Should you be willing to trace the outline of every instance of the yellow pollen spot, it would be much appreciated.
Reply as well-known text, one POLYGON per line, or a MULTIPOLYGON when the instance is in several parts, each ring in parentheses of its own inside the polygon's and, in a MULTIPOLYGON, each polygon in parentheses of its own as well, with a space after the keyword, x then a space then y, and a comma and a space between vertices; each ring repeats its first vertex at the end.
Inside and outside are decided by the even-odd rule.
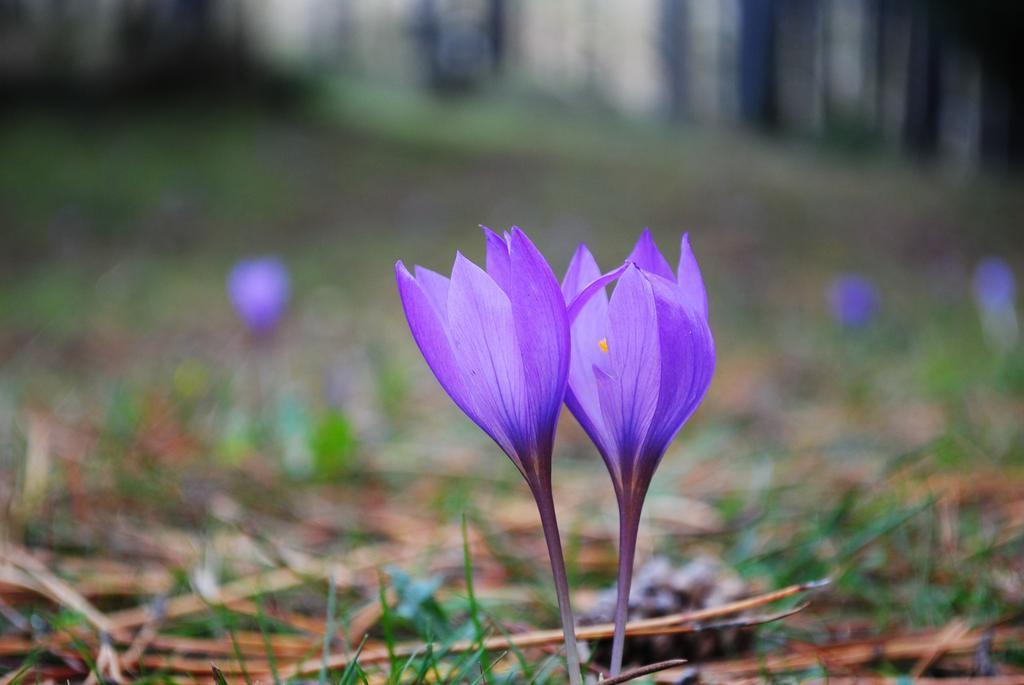
POLYGON ((607 353, 608 351, 608 345, 607 340, 606 338, 602 338, 602 339, 598 341, 598 345, 603 352, 607 353))

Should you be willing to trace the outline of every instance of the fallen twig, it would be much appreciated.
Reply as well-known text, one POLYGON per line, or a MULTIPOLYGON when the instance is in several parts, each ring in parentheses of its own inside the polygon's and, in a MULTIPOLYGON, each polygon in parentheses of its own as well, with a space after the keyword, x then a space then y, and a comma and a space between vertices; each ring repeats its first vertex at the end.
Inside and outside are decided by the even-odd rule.
POLYGON ((961 638, 969 632, 970 628, 964 621, 958 619, 951 622, 938 636, 936 641, 931 650, 920 658, 911 671, 911 677, 920 678, 925 672, 929 666, 942 656, 951 641, 961 638))
MULTIPOLYGON (((844 642, 821 645, 800 645, 799 651, 706 663, 701 666, 702 676, 711 681, 734 680, 747 677, 758 677, 766 673, 777 674, 807 670, 823 667, 831 671, 845 669, 882 660, 901 661, 919 659, 933 653, 942 631, 931 632, 880 639, 844 642)), ((1024 628, 1002 627, 984 630, 974 630, 958 638, 947 640, 943 652, 949 654, 971 654, 985 637, 990 635, 993 647, 1021 643, 1024 639, 1024 628)), ((656 676, 656 682, 673 683, 682 673, 677 670, 670 670, 656 676)))
MULTIPOLYGON (((23 550, 9 544, 2 548, 2 558, 19 569, 26 575, 29 581, 28 587, 37 589, 55 602, 80 614, 92 625, 99 630, 112 635, 118 632, 118 626, 94 606, 71 586, 53 574, 40 562, 23 550)), ((15 578, 8 578, 9 582, 15 578)))
MULTIPOLYGON (((626 627, 627 635, 649 635, 663 633, 694 632, 719 626, 702 626, 701 623, 715 617, 726 616, 774 602, 778 600, 825 586, 828 581, 814 582, 794 585, 775 591, 715 607, 631 622, 626 627)), ((560 643, 564 639, 561 630, 539 630, 508 636, 491 637, 482 641, 483 648, 489 651, 512 648, 538 647, 560 643)), ((279 675, 284 679, 317 672, 325 662, 328 668, 342 668, 348 664, 349 656, 345 654, 333 654, 324 659, 310 659, 281 669, 279 675)), ((358 661, 365 664, 386 661, 394 656, 407 657, 422 651, 427 645, 418 642, 402 645, 397 645, 391 654, 385 649, 364 651, 358 661)), ((579 640, 590 640, 612 637, 615 625, 609 623, 577 628, 576 635, 579 640)), ((444 647, 449 654, 479 648, 481 643, 474 640, 464 640, 444 647)), ((773 621, 792 612, 767 617, 761 622, 773 621)), ((754 625, 754 619, 741 619, 743 625, 754 625)))
POLYGON ((672 659, 632 669, 615 677, 600 680, 600 685, 616 685, 627 682, 646 675, 650 675, 655 673, 680 666, 686 663, 686 659, 672 659))

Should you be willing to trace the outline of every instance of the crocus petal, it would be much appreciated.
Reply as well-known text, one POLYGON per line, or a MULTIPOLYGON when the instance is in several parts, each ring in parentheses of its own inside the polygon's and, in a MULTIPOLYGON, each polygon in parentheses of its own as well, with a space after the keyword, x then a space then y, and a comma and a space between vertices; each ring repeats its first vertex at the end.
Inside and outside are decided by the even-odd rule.
MULTIPOLYGON (((614 444, 606 428, 600 404, 597 381, 593 367, 608 369, 608 355, 601 347, 601 342, 607 339, 609 326, 608 315, 608 298, 603 286, 587 291, 592 294, 587 301, 582 302, 571 325, 571 353, 569 373, 569 386, 566 395, 566 404, 602 454, 607 457, 611 452, 614 444)), ((581 244, 572 258, 562 285, 563 295, 570 303, 592 283, 601 278, 600 269, 587 247, 581 244)))
POLYGON ((653 275, 648 275, 655 301, 661 367, 659 398, 650 428, 640 452, 643 456, 641 467, 650 478, 671 440, 700 403, 709 385, 715 362, 714 346, 710 331, 704 319, 698 316, 684 302, 682 293, 675 283, 653 275))
POLYGON ((442 322, 447 326, 447 301, 450 282, 448 278, 429 269, 416 265, 414 269, 415 279, 439 313, 442 322))
POLYGON ((632 262, 644 270, 669 279, 674 279, 674 275, 668 262, 656 245, 649 230, 645 228, 635 246, 627 261, 632 262))
POLYGON ((708 303, 706 291, 699 266, 690 246, 688 234, 684 234, 682 238, 677 282, 683 293, 684 302, 702 317, 706 319, 708 315, 708 303))
POLYGON ((507 240, 488 228, 482 226, 486 239, 486 271, 491 277, 506 293, 510 292, 510 279, 511 270, 509 250, 509 244, 507 240))
POLYGON ((229 274, 228 283, 229 296, 240 318, 256 334, 268 333, 274 328, 284 313, 288 301, 290 280, 287 268, 281 261, 273 257, 240 260, 229 274))
POLYGON ((621 384, 618 378, 614 377, 597 365, 590 368, 594 378, 594 384, 599 411, 598 415, 602 424, 609 427, 608 446, 601 453, 612 479, 617 497, 621 498, 624 478, 631 478, 635 454, 624 454, 619 446, 624 440, 621 431, 628 409, 624 404, 621 384))
POLYGON ((610 377, 617 383, 617 393, 609 393, 602 389, 600 395, 603 414, 614 440, 625 471, 631 471, 631 463, 644 441, 656 408, 659 390, 661 366, 655 303, 651 283, 636 266, 630 265, 619 280, 609 303, 609 332, 607 343, 611 372, 610 377))
POLYGON ((630 265, 628 262, 613 270, 598 277, 585 286, 571 301, 568 308, 568 313, 570 322, 574 321, 579 315, 583 308, 587 305, 591 298, 602 292, 607 285, 621 276, 630 265))
POLYGON ((461 410, 487 432, 483 416, 479 414, 470 390, 465 383, 458 363, 454 356, 446 326, 436 305, 432 302, 428 289, 410 274, 402 262, 398 261, 395 268, 400 298, 413 336, 428 365, 443 388, 461 410))
POLYGON ((558 282, 546 260, 523 232, 517 228, 513 228, 509 245, 509 255, 513 277, 509 291, 517 339, 520 343, 528 409, 538 429, 537 438, 546 445, 553 440, 553 431, 563 401, 570 360, 570 340, 567 310, 558 282))
POLYGON ((974 293, 976 301, 983 310, 994 312, 1002 312, 1014 310, 1015 304, 1016 281, 1012 268, 1005 259, 995 256, 990 256, 981 260, 974 271, 973 282, 974 293))
POLYGON ((600 275, 600 270, 592 254, 584 243, 580 243, 571 259, 562 282, 562 291, 566 304, 571 303, 574 298, 582 291, 585 286, 600 275))
POLYGON ((449 290, 448 306, 450 338, 454 355, 467 381, 474 389, 474 399, 489 427, 485 429, 522 470, 520 459, 528 455, 536 429, 527 406, 523 364, 516 333, 511 301, 505 293, 487 273, 461 255, 457 254, 449 290))

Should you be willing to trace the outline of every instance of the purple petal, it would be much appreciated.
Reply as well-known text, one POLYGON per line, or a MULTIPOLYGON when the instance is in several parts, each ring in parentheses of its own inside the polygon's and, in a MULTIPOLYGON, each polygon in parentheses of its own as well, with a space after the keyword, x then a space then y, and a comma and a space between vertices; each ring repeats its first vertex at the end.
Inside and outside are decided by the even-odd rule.
POLYGON ((975 298, 979 306, 986 311, 995 312, 1013 311, 1014 307, 1016 286, 1013 270, 1007 261, 1001 257, 989 256, 979 262, 974 272, 973 283, 975 298))
POLYGON ((674 275, 669 264, 655 243, 649 230, 645 228, 626 261, 632 262, 644 270, 669 279, 674 279, 674 275))
POLYGON ((684 300, 690 308, 706 319, 708 315, 708 304, 706 291, 699 266, 690 246, 688 234, 684 234, 681 241, 681 247, 678 271, 678 284, 682 291, 684 300))
POLYGON ((524 233, 519 228, 513 228, 509 245, 509 253, 513 276, 509 292, 517 337, 521 353, 529 411, 535 421, 541 441, 552 440, 556 422, 564 397, 570 357, 569 323, 566 306, 557 281, 548 263, 524 233))
MULTIPOLYGON (((595 366, 608 370, 608 355, 601 347, 601 341, 607 341, 609 327, 608 312, 608 298, 603 286, 589 290, 591 296, 579 307, 577 315, 571 325, 571 342, 572 350, 569 371, 569 384, 565 403, 603 455, 609 455, 614 445, 605 425, 599 398, 598 383, 593 370, 595 366)), ((572 301, 592 283, 601 277, 600 269, 587 247, 581 244, 572 258, 562 286, 563 294, 567 301, 572 301)))
POLYGON ((630 481, 636 454, 623 452, 620 446, 628 439, 622 435, 621 429, 625 421, 628 410, 624 405, 622 387, 619 379, 611 375, 596 364, 591 370, 594 380, 598 404, 600 408, 599 416, 601 424, 609 427, 606 448, 601 452, 612 479, 617 497, 622 498, 624 479, 630 481))
POLYGON ((290 284, 288 270, 281 261, 273 257, 240 260, 232 270, 228 278, 228 289, 230 298, 240 318, 254 333, 261 334, 266 333, 273 329, 283 315, 289 298, 290 284))
POLYGON ((658 399, 661 367, 655 302, 651 284, 636 266, 630 265, 619 280, 609 303, 609 332, 607 343, 612 380, 615 384, 615 393, 605 387, 600 375, 598 381, 602 413, 616 443, 617 453, 624 461, 623 467, 629 470, 629 464, 642 445, 650 427, 658 399))
POLYGON ((482 415, 489 425, 488 432, 512 459, 528 454, 536 431, 527 404, 523 364, 519 349, 511 303, 508 297, 489 275, 458 253, 453 269, 448 301, 449 329, 453 352, 465 379, 474 389, 474 397, 482 415))
POLYGON ((709 385, 715 364, 714 342, 705 320, 697 315, 684 301, 684 295, 675 283, 656 276, 648 276, 655 302, 661 366, 659 383, 660 389, 657 406, 641 452, 646 462, 643 466, 651 476, 665 450, 675 435, 700 403, 709 385))
POLYGON ((490 229, 482 226, 486 239, 486 271, 491 277, 506 293, 510 293, 510 277, 511 269, 509 251, 509 242, 490 229))
POLYGON ((828 292, 829 302, 834 318, 843 326, 851 329, 862 328, 871 323, 877 313, 879 305, 879 296, 878 291, 872 282, 861 276, 854 274, 845 274, 836 278, 832 283, 828 292))
POLYGON ((607 285, 621 276, 631 264, 627 262, 614 270, 595 279, 585 286, 571 301, 568 308, 568 313, 570 322, 574 321, 588 302, 600 292, 604 292, 604 289, 607 285))
POLYGON ((585 244, 581 242, 571 259, 561 286, 564 299, 568 305, 584 288, 589 283, 600 276, 600 270, 593 256, 585 244))
POLYGON ((447 325, 447 302, 450 279, 429 269, 416 265, 414 267, 415 279, 439 314, 443 323, 447 325))
POLYGON ((437 307, 432 301, 427 288, 410 274, 402 262, 398 261, 395 268, 400 297, 412 334, 428 365, 443 388, 461 410, 486 431, 483 418, 478 412, 471 392, 464 382, 461 370, 453 352, 446 326, 437 307))

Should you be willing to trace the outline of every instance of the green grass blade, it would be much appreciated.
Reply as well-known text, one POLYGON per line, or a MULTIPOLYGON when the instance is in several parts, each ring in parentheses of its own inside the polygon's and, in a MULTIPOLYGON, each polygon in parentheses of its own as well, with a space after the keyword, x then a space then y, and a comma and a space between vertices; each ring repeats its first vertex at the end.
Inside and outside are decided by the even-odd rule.
POLYGON ((465 581, 469 603, 469 610, 470 616, 475 632, 475 639, 478 643, 482 643, 484 636, 483 626, 480 617, 479 607, 475 593, 473 581, 473 573, 472 564, 468 540, 468 533, 467 520, 465 514, 463 514, 461 523, 463 543, 463 568, 465 581))
POLYGON ((267 630, 267 624, 262 595, 258 598, 257 607, 257 621, 263 641, 273 681, 275 685, 281 685, 281 682, 277 666, 276 656, 271 646, 267 630))
POLYGON ((365 674, 362 669, 358 664, 358 659, 362 652, 368 637, 364 636, 361 641, 352 658, 345 666, 337 685, 350 685, 355 682, 355 678, 360 677, 365 683, 366 679, 365 674))
POLYGON ((215 682, 219 685, 229 685, 228 682, 223 673, 217 666, 211 664, 211 669, 215 682))
POLYGON ((328 661, 330 650, 330 646, 333 639, 335 628, 336 598, 336 585, 333 571, 328 576, 328 599, 326 623, 326 629, 324 635, 322 647, 321 665, 319 673, 319 685, 327 685, 328 661))
POLYGON ((382 575, 379 580, 379 595, 382 612, 380 621, 384 635, 385 643, 389 659, 390 667, 390 672, 389 683, 395 682, 394 677, 399 665, 395 651, 395 641, 393 627, 393 616, 392 611, 387 599, 386 589, 383 577, 382 575))

